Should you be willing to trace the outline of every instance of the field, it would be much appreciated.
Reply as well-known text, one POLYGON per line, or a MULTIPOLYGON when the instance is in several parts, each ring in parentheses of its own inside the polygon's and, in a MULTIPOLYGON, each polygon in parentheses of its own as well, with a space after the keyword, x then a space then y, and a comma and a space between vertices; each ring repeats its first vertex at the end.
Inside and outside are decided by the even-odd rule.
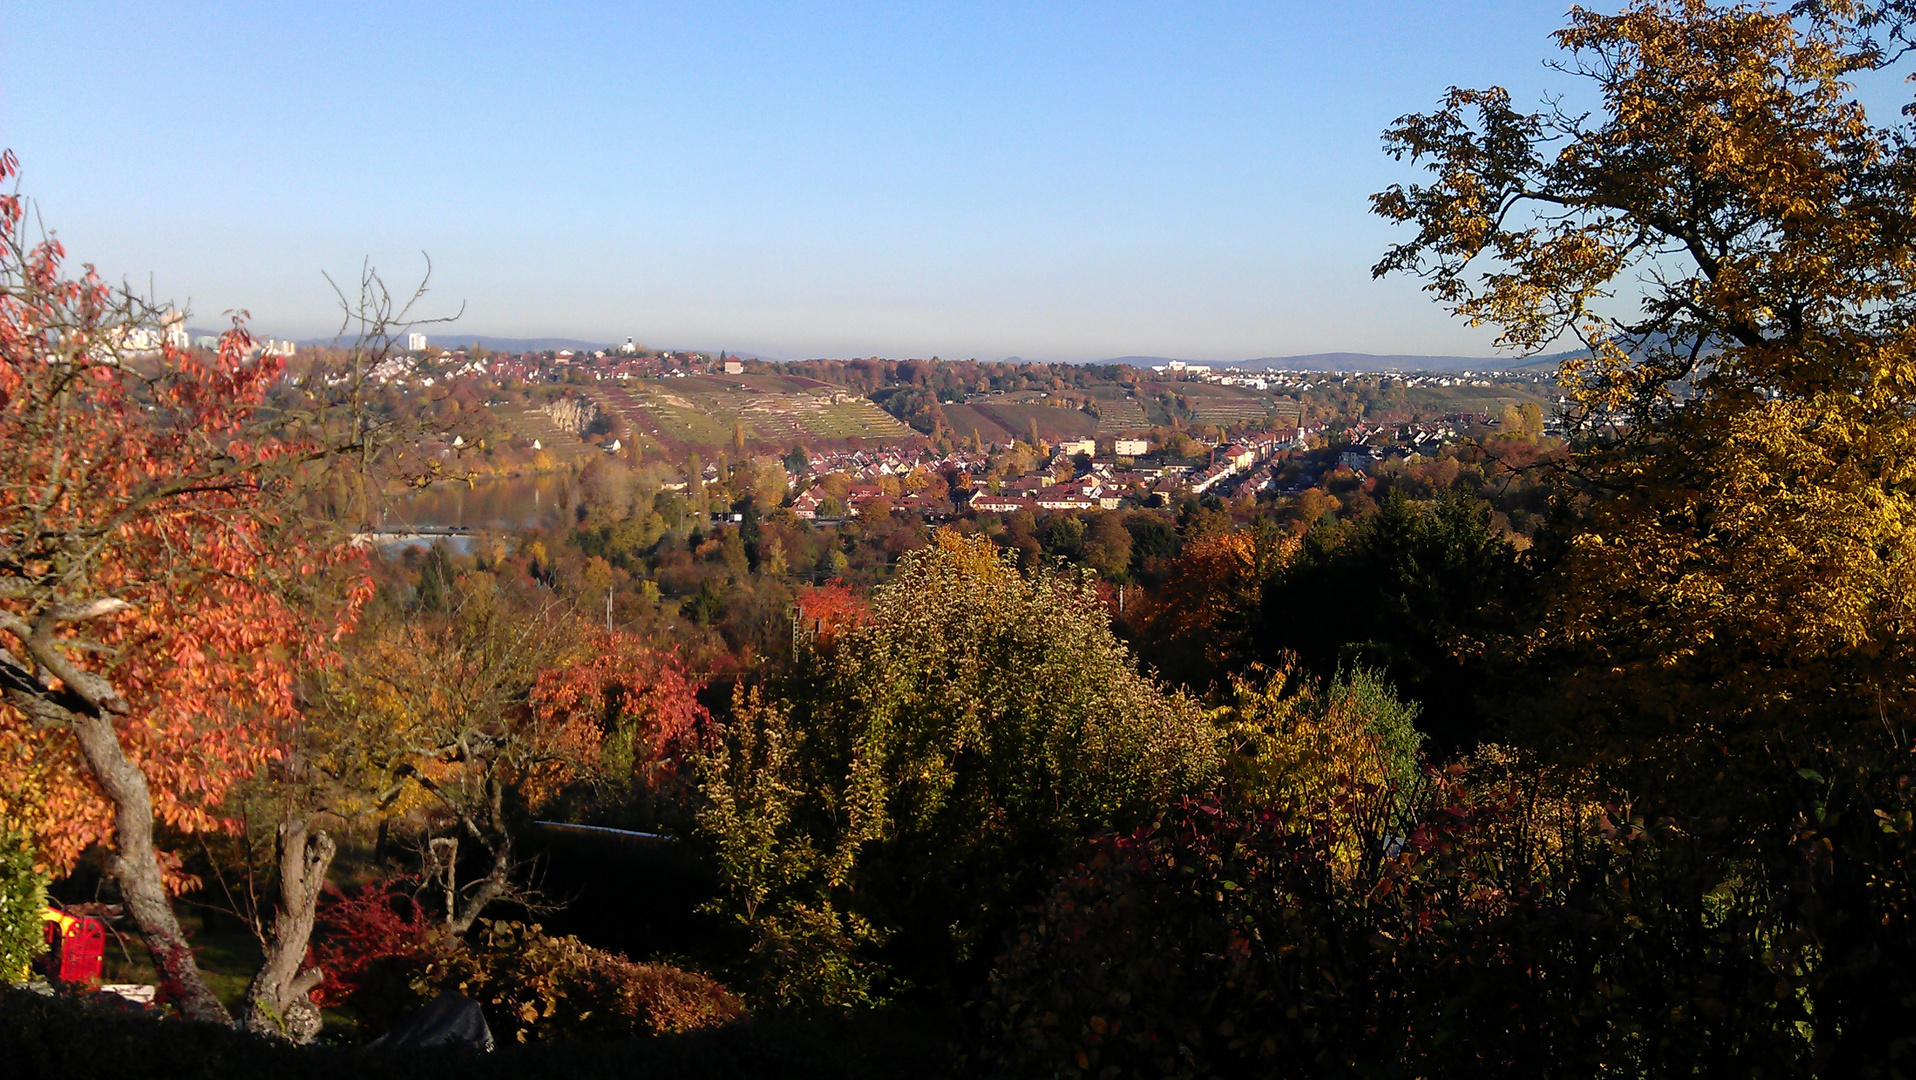
POLYGON ((1405 393, 1406 400, 1414 409, 1426 414, 1474 413, 1494 415, 1506 405, 1520 405, 1532 402, 1548 405, 1555 388, 1545 384, 1526 385, 1510 383, 1500 383, 1485 387, 1457 386, 1450 387, 1420 386, 1408 388, 1405 393))
POLYGON ((1136 398, 1120 391, 1117 395, 1100 400, 1102 416, 1098 422, 1097 429, 1099 433, 1115 435, 1145 431, 1152 426, 1144 408, 1136 398))
POLYGON ((706 376, 592 387, 591 393, 630 435, 673 446, 721 446, 731 442, 741 424, 748 444, 788 447, 797 444, 851 439, 890 440, 912 435, 911 430, 865 398, 805 380, 766 375, 730 377, 706 376))
POLYGON ((1168 424, 1172 416, 1160 396, 1168 394, 1183 398, 1190 408, 1189 423, 1193 425, 1212 425, 1225 426, 1244 423, 1259 425, 1296 425, 1300 415, 1300 404, 1291 398, 1249 388, 1187 381, 1155 381, 1138 385, 1139 404, 1153 424, 1168 424))
POLYGON ((975 430, 986 443, 1028 439, 1034 421, 1040 438, 1049 441, 1089 438, 1099 430, 1097 419, 1080 410, 1030 403, 1039 399, 1034 395, 1007 395, 999 397, 979 398, 967 404, 949 404, 942 407, 953 432, 966 439, 975 430))

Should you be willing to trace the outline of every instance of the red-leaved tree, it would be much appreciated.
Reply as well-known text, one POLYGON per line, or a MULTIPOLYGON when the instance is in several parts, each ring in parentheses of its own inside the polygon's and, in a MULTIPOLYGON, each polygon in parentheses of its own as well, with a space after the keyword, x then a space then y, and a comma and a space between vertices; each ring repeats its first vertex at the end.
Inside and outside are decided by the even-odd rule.
MULTIPOLYGON (((92 843, 110 847, 108 869, 149 946, 166 993, 188 1017, 225 1021, 227 1011, 205 985, 168 897, 184 884, 177 859, 155 845, 156 824, 187 832, 225 828, 217 808, 231 786, 273 760, 295 712, 292 682, 301 665, 317 663, 355 605, 351 599, 316 620, 298 595, 353 556, 292 528, 282 501, 297 465, 322 452, 310 444, 265 437, 258 409, 283 371, 278 357, 256 351, 239 319, 213 352, 176 347, 152 306, 103 282, 91 268, 69 277, 57 239, 28 242, 22 198, 0 195, 0 701, 0 809, 31 826, 49 863, 63 871, 92 843)), ((0 157, 0 183, 15 175, 11 152, 0 157)))

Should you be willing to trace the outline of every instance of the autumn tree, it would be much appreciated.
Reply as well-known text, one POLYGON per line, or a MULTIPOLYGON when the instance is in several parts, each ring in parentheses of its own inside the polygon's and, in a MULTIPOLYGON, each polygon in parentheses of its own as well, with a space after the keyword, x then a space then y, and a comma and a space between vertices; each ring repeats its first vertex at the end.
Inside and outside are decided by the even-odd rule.
POLYGON ((1427 166, 1432 179, 1375 195, 1376 211, 1417 231, 1387 253, 1375 272, 1413 274, 1458 315, 1500 328, 1502 345, 1533 351, 1564 339, 1581 345, 1561 371, 1574 452, 1559 474, 1562 526, 1541 538, 1534 565, 1551 576, 1526 649, 1539 669, 1563 672, 1537 710, 1563 722, 1541 743, 1606 765, 1637 794, 1706 827, 1743 866, 1734 879, 1779 941, 1806 940, 1792 983, 1817 1002, 1812 1030, 1836 1073, 1870 1059, 1868 1032, 1907 1025, 1912 911, 1907 829, 1869 826, 1906 812, 1910 708, 1916 692, 1910 607, 1916 599, 1916 259, 1916 141, 1907 115, 1881 126, 1867 114, 1851 83, 1906 68, 1907 6, 1811 2, 1786 10, 1685 0, 1639 0, 1613 16, 1575 8, 1557 40, 1597 103, 1589 114, 1558 104, 1526 112, 1502 89, 1450 91, 1436 112, 1403 117, 1385 136, 1391 154, 1427 166))
POLYGON ((1224 672, 1241 669, 1254 659, 1264 590, 1297 551, 1299 541, 1272 528, 1200 535, 1184 545, 1161 589, 1143 613, 1146 656, 1170 677, 1186 685, 1206 686, 1224 672))
MULTIPOLYGON (((159 312, 134 296, 111 290, 89 270, 77 279, 63 276, 64 249, 54 238, 31 244, 23 233, 24 201, 12 194, 0 199, 0 611, 3 753, 0 786, 30 796, 9 798, 53 868, 68 869, 90 843, 109 846, 108 870, 145 939, 168 995, 188 1017, 224 1020, 227 1012, 204 984, 168 897, 187 883, 176 857, 155 844, 158 825, 189 832, 224 828, 218 804, 232 785, 275 759, 280 733, 295 720, 294 673, 318 661, 333 628, 306 615, 301 597, 347 554, 289 519, 290 467, 319 453, 312 440, 273 437, 286 425, 263 423, 262 404, 282 372, 279 358, 257 352, 238 324, 211 354, 177 348, 158 333, 159 312)), ((11 153, 0 157, 0 181, 14 175, 11 153)))
POLYGON ((1916 370, 1908 273, 1916 160, 1896 129, 1873 128, 1847 81, 1874 59, 1849 23, 1691 1, 1635 4, 1616 17, 1579 10, 1557 38, 1604 103, 1594 118, 1555 109, 1522 113, 1502 90, 1452 90, 1439 113, 1405 117, 1387 136, 1393 154, 1429 165, 1434 183, 1393 188, 1375 197, 1378 213, 1417 226, 1418 236, 1392 249, 1376 271, 1415 273, 1459 315, 1500 326, 1503 344, 1531 350, 1568 336, 1588 344, 1562 371, 1579 442, 1571 474, 1597 502, 1566 552, 1574 600, 1558 612, 1561 632, 1610 654, 1604 676, 1646 697, 1639 713, 1656 725, 1678 720, 1693 693, 1753 720, 1806 692, 1872 703, 1911 691, 1901 657, 1916 538, 1908 526, 1916 426, 1907 402, 1916 370), (1720 661, 1734 654, 1772 656, 1780 666, 1764 680, 1724 679, 1720 661), (1672 663, 1687 677, 1652 674, 1672 663), (1622 289, 1642 275, 1647 289, 1622 289))
POLYGON ((532 816, 578 785, 615 791, 633 783, 650 792, 673 789, 706 715, 696 699, 697 684, 676 661, 623 634, 606 634, 551 603, 516 598, 483 573, 457 582, 445 611, 423 611, 367 630, 345 664, 324 677, 315 693, 310 752, 317 768, 331 778, 333 807, 342 816, 393 820, 415 814, 428 825, 420 840, 421 869, 447 930, 461 935, 495 903, 538 904, 523 837, 532 816))
POLYGON ((1074 570, 1020 574, 1012 557, 984 541, 940 530, 930 548, 904 556, 891 580, 873 592, 868 618, 835 620, 829 639, 801 631, 799 671, 778 697, 743 698, 728 726, 729 741, 706 758, 702 774, 705 831, 718 848, 728 910, 752 932, 775 994, 812 1005, 850 1003, 899 979, 936 982, 986 961, 1009 911, 1055 860, 1091 831, 1141 822, 1177 793, 1202 789, 1218 768, 1214 738, 1193 700, 1166 691, 1144 676, 1116 637, 1095 584, 1074 570))

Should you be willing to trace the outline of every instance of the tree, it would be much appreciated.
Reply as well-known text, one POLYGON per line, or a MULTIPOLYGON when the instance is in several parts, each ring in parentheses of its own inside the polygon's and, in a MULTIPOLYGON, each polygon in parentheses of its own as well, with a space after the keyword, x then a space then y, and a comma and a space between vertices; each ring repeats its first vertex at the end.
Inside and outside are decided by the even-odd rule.
POLYGON ((1256 642, 1249 655, 1271 664, 1293 652, 1319 676, 1361 666, 1377 670, 1424 706, 1431 733, 1446 749, 1467 748, 1484 736, 1485 711, 1480 701, 1492 688, 1482 643, 1509 631, 1507 593, 1521 589, 1515 549, 1491 530, 1488 511, 1463 491, 1447 493, 1434 504, 1415 503, 1394 490, 1374 514, 1351 526, 1321 525, 1306 533, 1294 556, 1265 583, 1248 627, 1256 642))
POLYGON ((1083 548, 1085 564, 1099 572, 1104 579, 1115 584, 1121 584, 1128 581, 1133 552, 1132 535, 1119 514, 1107 512, 1093 515, 1083 548))
POLYGON ((1916 624, 1906 617, 1916 598, 1916 292, 1910 285, 1916 215, 1916 145, 1909 117, 1875 127, 1847 80, 1907 63, 1910 6, 1809 3, 1788 10, 1640 0, 1613 17, 1575 8, 1557 40, 1600 101, 1593 113, 1516 110, 1504 90, 1451 90, 1438 112, 1403 117, 1385 136, 1392 154, 1428 165, 1434 180, 1378 193, 1375 210, 1418 231, 1386 254, 1375 272, 1415 274, 1458 315, 1499 326, 1502 344, 1533 351, 1566 336, 1584 344, 1561 368, 1573 452, 1559 475, 1558 524, 1540 537, 1531 561, 1546 577, 1528 632, 1511 640, 1537 673, 1532 740, 1551 753, 1602 767, 1631 794, 1709 839, 1762 937, 1789 952, 1763 956, 1808 1002, 1822 1069, 1856 1073, 1890 1056, 1878 1034, 1908 1025, 1916 899, 1908 877, 1909 831, 1869 827, 1906 811, 1910 706, 1916 703, 1916 624))
POLYGON ((460 583, 450 610, 370 629, 348 663, 324 679, 318 689, 312 751, 316 765, 332 779, 338 813, 390 817, 421 810, 432 824, 420 843, 424 874, 437 888, 442 924, 461 935, 495 902, 537 903, 520 841, 529 817, 581 784, 605 790, 635 784, 647 795, 675 796, 682 758, 700 734, 706 713, 696 700, 697 685, 672 656, 655 652, 626 634, 597 632, 559 609, 520 604, 483 575, 460 583))
POLYGON ((799 673, 778 698, 751 701, 732 722, 730 741, 702 767, 706 831, 722 849, 761 854, 721 864, 730 913, 754 932, 772 984, 808 1004, 842 1004, 899 975, 920 985, 938 984, 987 960, 1010 911, 1036 887, 1046 869, 1091 831, 1142 823, 1178 793, 1202 789, 1218 769, 1214 737, 1192 700, 1163 690, 1139 672, 1125 647, 1112 636, 1103 600, 1079 571, 1039 571, 1028 579, 988 541, 939 530, 931 547, 902 557, 892 580, 873 592, 868 623, 843 622, 829 638, 802 637, 799 673))
POLYGON ((433 827, 421 843, 422 874, 438 888, 444 926, 462 934, 493 901, 519 897, 523 868, 514 845, 528 801, 526 786, 541 777, 563 782, 597 753, 593 734, 577 726, 540 724, 525 705, 542 670, 560 663, 572 636, 558 629, 566 622, 552 610, 520 611, 490 586, 457 588, 444 612, 422 612, 388 625, 368 629, 346 665, 320 682, 312 736, 315 765, 334 782, 336 811, 355 816, 425 811, 433 827))
POLYGON ((1903 610, 1915 584, 1916 415, 1907 406, 1916 368, 1916 328, 1908 277, 1916 156, 1895 130, 1872 128, 1845 78, 1887 58, 1864 43, 1853 20, 1646 0, 1613 17, 1577 9, 1558 39, 1604 103, 1595 120, 1561 111, 1517 112, 1504 90, 1452 90, 1438 113, 1404 117, 1386 136, 1393 154, 1429 164, 1435 183, 1392 188, 1374 198, 1379 214, 1418 226, 1418 236, 1391 249, 1375 271, 1416 273, 1456 313, 1502 327, 1502 343, 1532 350, 1568 334, 1590 346, 1563 366, 1572 428, 1582 434, 1568 475, 1595 504, 1564 541, 1565 598, 1553 630, 1604 654, 1602 679, 1642 697, 1639 716, 1671 735, 1693 717, 1739 714, 1760 730, 1784 703, 1835 694, 1873 711, 1881 695, 1901 706, 1913 690, 1903 610), (1774 660, 1770 676, 1750 680, 1732 655, 1774 660), (1633 306, 1611 295, 1642 272, 1650 283, 1633 306))
MULTIPOLYGON (((189 832, 223 828, 218 804, 232 785, 276 757, 280 733, 295 720, 294 673, 319 661, 335 626, 303 615, 296 597, 349 555, 294 524, 286 511, 290 466, 315 454, 313 443, 275 439, 261 429, 260 408, 283 370, 279 358, 251 351, 248 335, 237 323, 211 355, 157 340, 158 311, 130 295, 113 293, 90 270, 78 280, 63 277, 64 250, 55 239, 30 246, 22 233, 24 202, 0 196, 0 600, 0 676, 6 706, 0 709, 0 787, 36 789, 36 805, 26 818, 49 865, 65 869, 92 842, 111 844, 108 868, 149 947, 167 994, 191 1018, 226 1020, 226 1010, 205 986, 167 896, 185 882, 177 859, 155 845, 157 823, 189 832)), ((0 157, 0 182, 16 171, 11 152, 0 157)))
POLYGON ((1264 588, 1298 549, 1297 541, 1270 528, 1198 536, 1185 544, 1157 598, 1145 614, 1147 657, 1180 683, 1203 687, 1223 672, 1241 669, 1253 660, 1264 588))

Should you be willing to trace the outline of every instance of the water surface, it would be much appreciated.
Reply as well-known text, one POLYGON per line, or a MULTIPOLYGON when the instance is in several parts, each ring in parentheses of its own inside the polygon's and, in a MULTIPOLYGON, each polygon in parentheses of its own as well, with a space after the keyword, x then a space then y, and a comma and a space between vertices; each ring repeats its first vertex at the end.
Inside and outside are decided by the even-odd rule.
POLYGON ((574 480, 569 474, 542 474, 530 476, 481 480, 471 483, 445 482, 396 500, 381 517, 381 531, 399 531, 422 528, 460 528, 478 531, 507 531, 543 527, 558 523, 571 510, 574 480))

